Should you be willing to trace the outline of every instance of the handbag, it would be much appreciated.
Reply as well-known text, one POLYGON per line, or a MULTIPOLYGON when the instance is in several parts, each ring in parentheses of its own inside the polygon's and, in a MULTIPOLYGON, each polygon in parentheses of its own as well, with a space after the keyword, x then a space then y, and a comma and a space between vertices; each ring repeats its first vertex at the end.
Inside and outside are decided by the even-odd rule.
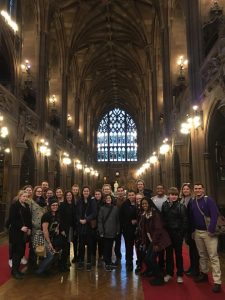
MULTIPOLYGON (((225 217, 223 215, 222 216, 218 210, 219 215, 218 216, 216 225, 215 232, 214 234, 218 236, 221 235, 225 235, 225 217)), ((202 215, 203 215, 207 230, 208 230, 209 225, 211 221, 211 218, 205 215, 203 211, 200 208, 198 204, 198 202, 196 198, 196 203, 199 210, 202 215)), ((207 197, 204 197, 205 201, 207 201, 207 197)))
POLYGON ((33 247, 37 256, 42 256, 43 258, 46 254, 45 248, 44 237, 43 232, 40 230, 39 230, 35 233, 33 241, 33 247))

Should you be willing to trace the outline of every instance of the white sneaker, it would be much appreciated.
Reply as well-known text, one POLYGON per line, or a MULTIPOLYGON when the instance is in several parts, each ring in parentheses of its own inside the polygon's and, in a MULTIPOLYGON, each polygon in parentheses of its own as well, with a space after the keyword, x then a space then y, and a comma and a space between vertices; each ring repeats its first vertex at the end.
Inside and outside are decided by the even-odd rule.
POLYGON ((177 279, 177 283, 183 283, 183 278, 180 276, 178 276, 177 279))
POLYGON ((26 265, 27 264, 27 260, 25 256, 21 259, 21 264, 26 265))
POLYGON ((12 268, 12 259, 9 259, 8 262, 9 267, 12 268))
POLYGON ((172 276, 168 274, 164 276, 164 282, 168 282, 171 278, 172 280, 172 276))

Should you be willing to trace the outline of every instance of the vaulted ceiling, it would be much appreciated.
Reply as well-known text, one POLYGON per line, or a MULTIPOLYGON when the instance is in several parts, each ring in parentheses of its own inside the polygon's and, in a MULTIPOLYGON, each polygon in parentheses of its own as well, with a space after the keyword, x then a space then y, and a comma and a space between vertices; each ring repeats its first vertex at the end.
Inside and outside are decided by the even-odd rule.
POLYGON ((53 1, 55 11, 60 18, 60 25, 63 29, 63 38, 66 45, 67 53, 67 60, 68 72, 71 74, 75 72, 76 87, 77 93, 85 98, 86 105, 101 115, 111 107, 119 105, 124 108, 134 115, 136 111, 143 107, 143 100, 149 93, 149 73, 151 69, 152 60, 151 51, 154 41, 154 34, 156 23, 158 17, 157 13, 158 9, 153 2, 157 3, 160 1, 141 0, 137 1, 133 0, 97 0, 93 1, 63 0, 53 1))

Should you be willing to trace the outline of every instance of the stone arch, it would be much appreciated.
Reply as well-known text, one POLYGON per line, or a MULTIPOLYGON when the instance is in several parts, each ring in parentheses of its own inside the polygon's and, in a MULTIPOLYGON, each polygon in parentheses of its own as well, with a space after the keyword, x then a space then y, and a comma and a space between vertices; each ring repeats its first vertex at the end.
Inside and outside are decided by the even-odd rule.
POLYGON ((205 147, 207 150, 207 158, 208 163, 206 166, 206 172, 211 175, 208 176, 209 180, 210 191, 216 199, 219 205, 225 206, 224 196, 225 190, 225 100, 220 100, 215 103, 211 108, 207 124, 207 131, 206 129, 207 134, 205 138, 206 143, 205 147))
POLYGON ((27 147, 24 152, 21 160, 20 177, 20 187, 22 187, 26 185, 30 185, 35 186, 36 184, 36 161, 35 152, 32 144, 30 141, 26 141, 25 143, 27 147))

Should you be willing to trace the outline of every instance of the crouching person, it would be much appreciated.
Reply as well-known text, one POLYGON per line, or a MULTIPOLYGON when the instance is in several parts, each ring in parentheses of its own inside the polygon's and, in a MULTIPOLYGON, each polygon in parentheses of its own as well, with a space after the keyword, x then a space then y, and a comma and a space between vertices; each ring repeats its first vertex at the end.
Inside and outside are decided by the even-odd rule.
POLYGON ((58 211, 58 203, 56 199, 52 197, 52 198, 49 199, 48 204, 48 212, 45 213, 42 217, 41 221, 42 229, 45 241, 45 256, 41 262, 40 263, 38 268, 35 273, 38 275, 46 275, 53 262, 55 254, 62 246, 58 244, 58 245, 54 244, 53 240, 54 242, 55 237, 60 236, 61 236, 59 230, 60 221, 58 211))
POLYGON ((114 240, 119 233, 120 231, 119 215, 117 207, 113 205, 111 195, 107 195, 105 198, 105 205, 101 207, 99 212, 98 219, 98 230, 99 234, 103 239, 103 256, 105 264, 105 269, 108 271, 112 271, 112 270, 116 265, 112 263, 112 252, 113 244, 114 240))

